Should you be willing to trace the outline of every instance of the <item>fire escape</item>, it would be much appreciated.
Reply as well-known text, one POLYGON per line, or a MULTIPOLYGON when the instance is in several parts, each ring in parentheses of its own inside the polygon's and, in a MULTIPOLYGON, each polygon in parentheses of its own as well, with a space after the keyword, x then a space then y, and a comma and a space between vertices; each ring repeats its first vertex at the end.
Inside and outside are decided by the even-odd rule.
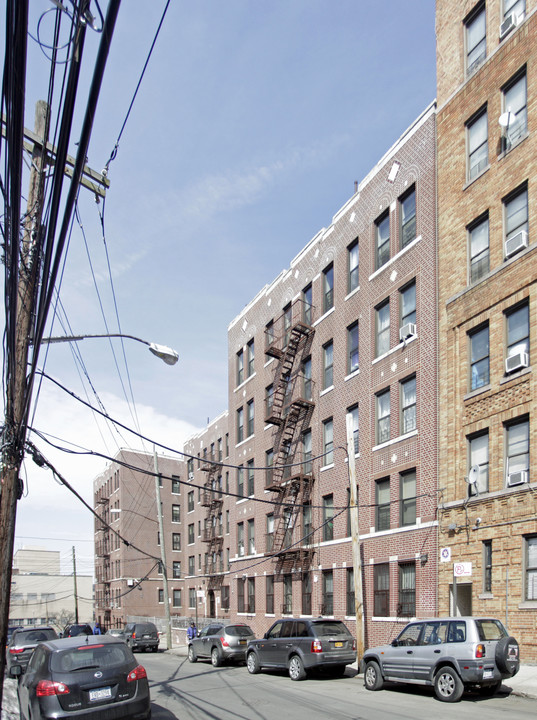
POLYGON ((215 589, 221 587, 224 572, 223 553, 223 521, 222 510, 223 502, 221 469, 222 463, 212 457, 202 463, 201 470, 207 473, 207 478, 201 495, 201 505, 207 508, 203 531, 202 541, 208 543, 204 571, 208 578, 208 589, 215 589))
POLYGON ((267 545, 266 554, 275 558, 277 575, 299 568, 304 569, 310 565, 313 553, 310 540, 304 537, 303 506, 309 502, 313 480, 311 457, 311 449, 303 446, 303 430, 308 427, 314 407, 311 373, 304 373, 303 362, 310 351, 314 332, 313 323, 313 306, 296 299, 266 332, 266 354, 277 360, 271 395, 267 396, 266 422, 275 425, 273 453, 273 466, 267 474, 266 487, 275 494, 274 529, 271 540, 267 545), (295 530, 296 526, 300 531, 300 536, 295 530))
POLYGON ((104 612, 104 621, 109 623, 110 617, 110 602, 111 598, 110 583, 110 532, 107 524, 109 516, 109 498, 105 496, 101 493, 97 499, 96 503, 96 507, 103 521, 95 520, 96 540, 96 573, 97 583, 101 583, 102 591, 101 599, 96 602, 97 608, 104 612))

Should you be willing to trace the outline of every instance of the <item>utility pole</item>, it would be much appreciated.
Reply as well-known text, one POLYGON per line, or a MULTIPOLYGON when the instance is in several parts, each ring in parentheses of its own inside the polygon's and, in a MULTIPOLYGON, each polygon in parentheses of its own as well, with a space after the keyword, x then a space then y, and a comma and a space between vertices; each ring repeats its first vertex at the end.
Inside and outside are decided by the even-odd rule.
POLYGON ((346 425, 349 481, 350 487, 350 511, 354 584, 356 627, 356 646, 358 669, 364 653, 364 630, 361 552, 359 529, 359 514, 354 443, 354 432, 352 414, 346 414, 346 425))
POLYGON ((167 566, 166 557, 165 541, 161 500, 160 489, 160 477, 158 467, 158 458, 155 447, 154 449, 155 488, 160 538, 160 544, 161 560, 162 566, 164 603, 166 616, 166 637, 168 650, 172 648, 171 624, 170 605, 170 600, 168 586, 167 566))
POLYGON ((75 613, 75 623, 78 624, 79 622, 78 601, 77 586, 77 578, 76 561, 75 548, 73 545, 72 550, 73 569, 74 585, 74 591, 75 613))

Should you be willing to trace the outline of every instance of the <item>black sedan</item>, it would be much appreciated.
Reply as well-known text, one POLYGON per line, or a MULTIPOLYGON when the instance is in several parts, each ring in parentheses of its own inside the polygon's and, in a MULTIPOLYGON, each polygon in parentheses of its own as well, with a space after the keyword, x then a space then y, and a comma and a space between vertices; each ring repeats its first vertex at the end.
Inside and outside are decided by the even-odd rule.
POLYGON ((87 636, 54 640, 40 643, 35 650, 23 675, 21 666, 13 665, 12 674, 21 678, 17 686, 21 720, 43 720, 82 717, 86 720, 120 720, 127 717, 136 720, 147 720, 151 717, 150 698, 147 676, 144 666, 138 665, 130 649, 120 640, 104 636, 87 636))

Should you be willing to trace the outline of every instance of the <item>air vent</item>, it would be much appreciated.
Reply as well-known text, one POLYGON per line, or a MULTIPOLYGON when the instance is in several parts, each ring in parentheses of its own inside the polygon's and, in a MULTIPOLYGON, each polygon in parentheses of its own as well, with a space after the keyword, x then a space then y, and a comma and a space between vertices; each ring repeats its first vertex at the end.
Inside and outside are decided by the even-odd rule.
POLYGON ((529 474, 527 470, 509 473, 507 477, 507 486, 513 486, 521 484, 528 483, 529 479, 529 474))
POLYGON ((529 358, 528 353, 522 352, 513 355, 507 358, 505 362, 505 370, 508 374, 516 371, 520 369, 527 368, 529 364, 529 358))
POLYGON ((404 342, 410 338, 416 336, 416 325, 413 323, 407 323, 401 327, 399 331, 400 341, 404 342))
POLYGON ((523 230, 508 238, 505 242, 505 257, 508 258, 512 256, 523 249, 528 248, 528 233, 523 230))

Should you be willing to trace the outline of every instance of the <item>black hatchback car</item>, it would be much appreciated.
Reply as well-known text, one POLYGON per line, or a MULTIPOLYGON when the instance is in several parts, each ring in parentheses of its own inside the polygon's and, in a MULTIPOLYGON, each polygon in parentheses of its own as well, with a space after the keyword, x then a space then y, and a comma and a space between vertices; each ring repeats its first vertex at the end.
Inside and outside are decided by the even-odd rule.
POLYGON ((255 674, 263 668, 287 669, 292 681, 305 679, 309 670, 319 669, 328 671, 335 675, 343 675, 347 666, 357 660, 355 640, 344 623, 337 620, 318 618, 285 618, 275 622, 262 639, 250 641, 247 649, 246 662, 249 673, 255 674))
POLYGON ((61 636, 65 638, 68 637, 74 637, 82 635, 93 635, 93 629, 90 624, 82 623, 74 623, 66 626, 63 631, 61 636))
POLYGON ((150 696, 146 671, 135 659, 132 653, 123 641, 103 636, 81 636, 42 642, 37 646, 23 675, 21 666, 13 665, 12 671, 15 676, 19 675, 18 694, 21 720, 47 720, 79 717, 85 720, 119 720, 130 718, 137 720, 147 720, 151 717, 150 696))
POLYGON ((41 626, 35 627, 18 628, 12 633, 6 654, 7 673, 11 676, 11 669, 14 664, 18 665, 24 671, 34 650, 39 642, 59 638, 54 628, 47 626, 41 626))

